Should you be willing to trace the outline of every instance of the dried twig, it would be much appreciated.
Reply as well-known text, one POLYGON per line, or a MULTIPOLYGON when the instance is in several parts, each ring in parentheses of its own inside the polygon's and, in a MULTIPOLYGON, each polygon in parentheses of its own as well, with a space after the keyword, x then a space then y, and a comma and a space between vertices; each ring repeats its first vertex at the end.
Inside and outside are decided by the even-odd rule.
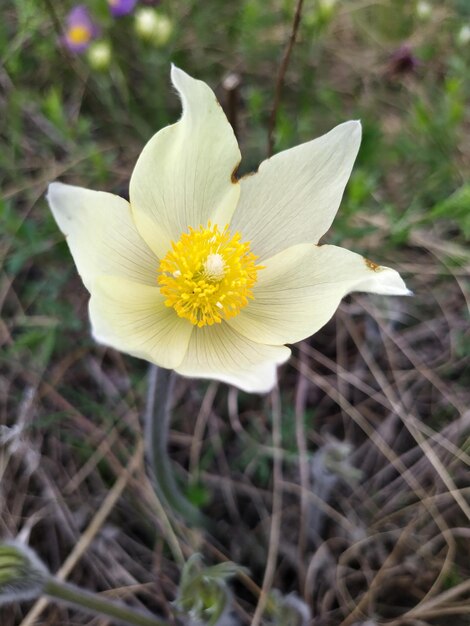
POLYGON ((273 105, 268 124, 268 149, 267 147, 268 156, 272 155, 274 144, 274 133, 276 124, 277 114, 280 103, 281 95, 286 73, 289 63, 293 47, 295 43, 301 20, 301 15, 303 3, 303 0, 298 0, 293 20, 291 33, 280 65, 275 88, 275 92, 273 105))

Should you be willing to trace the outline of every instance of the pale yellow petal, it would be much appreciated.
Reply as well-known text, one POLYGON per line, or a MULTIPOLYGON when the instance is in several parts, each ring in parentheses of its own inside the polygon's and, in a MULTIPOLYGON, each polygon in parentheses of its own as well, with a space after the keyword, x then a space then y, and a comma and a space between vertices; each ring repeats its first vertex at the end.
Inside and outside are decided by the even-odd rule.
POLYGON ((186 376, 216 379, 236 386, 245 391, 262 393, 270 391, 276 383, 276 366, 286 361, 290 355, 290 350, 284 346, 262 345, 247 339, 235 331, 226 324, 222 323, 194 329, 185 358, 181 364, 175 369, 179 373, 186 376))
POLYGON ((324 245, 300 244, 287 249, 264 262, 266 267, 258 273, 258 281, 253 291, 254 299, 235 317, 227 321, 233 328, 248 338, 261 343, 279 344, 293 343, 310 336, 321 328, 333 315, 343 297, 353 291, 358 291, 389 295, 406 295, 410 294, 398 272, 392 269, 376 265, 358 254, 336 246, 324 245))
POLYGON ((189 322, 178 317, 173 309, 165 306, 163 297, 158 288, 131 282, 117 277, 105 276, 98 279, 94 284, 89 309, 93 335, 98 342, 152 362, 164 368, 175 368, 182 362, 194 327, 189 322))
POLYGON ((160 131, 147 143, 136 164, 130 183, 130 199, 137 228, 157 255, 161 257, 167 253, 171 241, 177 241, 183 232, 187 232, 189 226, 196 228, 210 221, 223 227, 229 222, 237 204, 240 192, 239 184, 231 178, 240 161, 240 152, 233 131, 211 89, 203 82, 192 78, 178 68, 172 67, 172 81, 181 96, 183 111, 180 121, 160 131))
POLYGON ((99 192, 55 182, 49 185, 47 200, 58 225, 65 236, 79 273, 86 287, 90 292, 97 276, 105 274, 118 275, 143 284, 156 284, 156 275, 159 261, 138 233, 132 219, 129 203, 124 199, 109 193, 99 192))
POLYGON ((328 133, 317 139, 282 152, 263 162, 256 173, 241 179, 241 197, 231 224, 231 230, 241 232, 245 241, 250 241, 252 250, 263 260, 290 246, 300 243, 317 243, 331 225, 340 203, 360 145, 361 127, 359 122, 351 121, 338 126, 328 133))

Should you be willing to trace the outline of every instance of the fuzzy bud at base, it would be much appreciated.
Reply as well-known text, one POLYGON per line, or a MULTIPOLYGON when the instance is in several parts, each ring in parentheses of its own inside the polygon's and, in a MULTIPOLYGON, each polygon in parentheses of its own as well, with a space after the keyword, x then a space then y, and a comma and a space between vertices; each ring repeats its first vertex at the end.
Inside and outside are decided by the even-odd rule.
POLYGON ((7 603, 16 602, 35 599, 41 595, 49 578, 49 574, 47 568, 38 558, 33 551, 26 546, 18 542, 4 543, 0 545, 0 606, 7 603))
POLYGON ((200 556, 196 554, 187 561, 182 573, 179 590, 175 605, 183 614, 187 616, 197 624, 203 624, 207 626, 216 626, 230 619, 230 611, 232 600, 232 595, 227 584, 226 580, 244 569, 231 562, 223 563, 210 567, 204 567, 200 556))

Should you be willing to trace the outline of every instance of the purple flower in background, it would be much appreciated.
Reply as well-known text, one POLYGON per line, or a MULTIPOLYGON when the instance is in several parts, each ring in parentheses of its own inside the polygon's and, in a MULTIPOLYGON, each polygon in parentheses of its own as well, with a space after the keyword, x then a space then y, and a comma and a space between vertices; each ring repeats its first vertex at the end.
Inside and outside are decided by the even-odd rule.
POLYGON ((97 26, 93 21, 87 9, 84 5, 76 5, 69 13, 66 18, 66 25, 65 34, 62 38, 62 42, 71 52, 82 53, 87 49, 93 39, 99 34, 99 30, 97 26))
POLYGON ((118 17, 126 15, 132 12, 137 1, 138 0, 108 0, 108 4, 111 12, 114 17, 118 17))
POLYGON ((400 75, 412 74, 420 66, 420 60, 414 55, 412 47, 407 44, 403 44, 390 56, 388 64, 387 73, 392 77, 396 77, 400 75))

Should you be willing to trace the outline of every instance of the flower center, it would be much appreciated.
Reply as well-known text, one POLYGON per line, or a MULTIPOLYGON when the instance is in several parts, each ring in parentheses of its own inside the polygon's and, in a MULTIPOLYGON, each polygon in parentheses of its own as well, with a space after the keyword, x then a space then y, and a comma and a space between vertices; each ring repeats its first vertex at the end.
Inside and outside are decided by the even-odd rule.
POLYGON ((194 325, 201 327, 214 324, 236 316, 253 296, 251 289, 257 280, 257 272, 264 267, 255 264, 257 257, 249 251, 249 242, 242 243, 240 233, 231 234, 226 226, 221 233, 216 225, 209 223, 206 229, 200 226, 198 230, 189 228, 189 233, 183 233, 178 242, 172 242, 172 248, 160 262, 158 282, 161 292, 166 298, 165 305, 174 308, 179 317, 186 318, 194 325))
POLYGON ((86 43, 91 39, 91 34, 89 30, 84 26, 78 25, 70 28, 68 32, 68 37, 70 41, 74 44, 81 44, 86 43))

